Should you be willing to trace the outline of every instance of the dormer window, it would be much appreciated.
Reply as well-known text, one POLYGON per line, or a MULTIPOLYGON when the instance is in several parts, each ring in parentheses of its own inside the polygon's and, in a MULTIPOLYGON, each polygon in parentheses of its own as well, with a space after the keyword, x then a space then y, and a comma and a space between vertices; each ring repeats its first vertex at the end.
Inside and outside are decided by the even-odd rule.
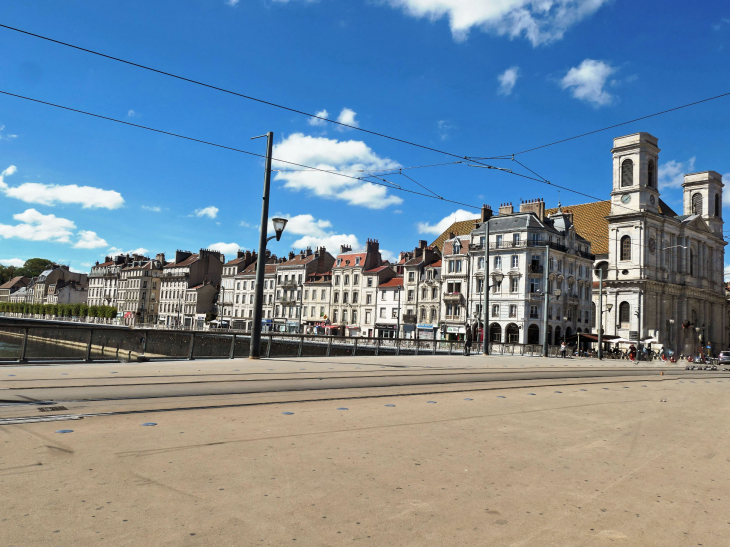
POLYGON ((360 257, 356 257, 355 265, 360 265, 360 257))
POLYGON ((337 266, 340 266, 341 264, 341 258, 338 258, 337 261, 337 266))

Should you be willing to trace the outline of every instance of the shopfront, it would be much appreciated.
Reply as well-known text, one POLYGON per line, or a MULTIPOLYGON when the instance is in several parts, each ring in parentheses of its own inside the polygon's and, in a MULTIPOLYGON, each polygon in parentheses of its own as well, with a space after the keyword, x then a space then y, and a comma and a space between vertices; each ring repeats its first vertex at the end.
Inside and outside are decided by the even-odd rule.
POLYGON ((261 331, 264 332, 271 332, 273 329, 273 323, 272 319, 262 319, 261 322, 261 331))
POLYGON ((425 340, 432 340, 436 339, 436 331, 437 327, 433 325, 429 324, 417 324, 418 334, 418 338, 425 340))
POLYGON ((462 340, 466 332, 465 326, 446 326, 446 340, 462 340))
POLYGON ((376 337, 383 338, 387 338, 389 339, 396 338, 396 325, 380 324, 376 324, 375 327, 376 337))

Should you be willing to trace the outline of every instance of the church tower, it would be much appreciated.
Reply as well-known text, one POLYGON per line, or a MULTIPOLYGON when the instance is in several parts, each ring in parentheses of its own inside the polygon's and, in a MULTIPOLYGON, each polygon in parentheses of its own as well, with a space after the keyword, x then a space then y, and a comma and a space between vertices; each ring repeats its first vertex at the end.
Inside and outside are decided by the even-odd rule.
POLYGON ((714 171, 707 171, 684 175, 683 187, 684 191, 684 214, 698 214, 705 220, 712 231, 719 237, 723 238, 722 201, 722 191, 723 185, 721 175, 714 171))
POLYGON ((659 213, 659 195, 657 182, 659 149, 657 145, 657 138, 645 132, 641 132, 630 135, 614 138, 614 146, 611 151, 613 155, 613 189, 611 193, 611 215, 621 215, 644 211, 659 213))

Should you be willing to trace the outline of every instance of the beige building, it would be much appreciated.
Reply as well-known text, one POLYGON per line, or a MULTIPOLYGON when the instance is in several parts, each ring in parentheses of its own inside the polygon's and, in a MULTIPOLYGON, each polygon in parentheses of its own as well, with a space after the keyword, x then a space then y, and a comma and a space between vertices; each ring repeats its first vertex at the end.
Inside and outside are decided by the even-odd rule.
POLYGON ((88 287, 80 284, 75 281, 71 281, 67 282, 63 280, 58 280, 55 284, 49 285, 48 293, 46 299, 46 304, 81 304, 87 302, 88 292, 88 287))
POLYGON ((117 302, 120 275, 121 269, 135 260, 140 260, 144 257, 124 255, 119 255, 114 257, 106 256, 103 263, 97 262, 92 268, 88 276, 88 281, 89 287, 87 304, 90 306, 107 306, 118 307, 117 302))
POLYGON ((74 282, 79 286, 88 287, 88 275, 84 273, 79 273, 71 272, 68 266, 55 264, 50 268, 42 272, 35 280, 33 287, 33 295, 32 304, 44 304, 49 303, 48 298, 51 286, 55 286, 60 280, 67 283, 74 282))
POLYGON ((242 284, 237 276, 243 272, 249 265, 256 262, 257 256, 257 252, 243 251, 239 250, 236 257, 223 265, 221 284, 218 300, 217 309, 217 315, 220 320, 226 322, 230 327, 235 317, 235 309, 234 309, 236 290, 236 283, 242 284))
POLYGON ((16 276, 0 286, 0 302, 10 302, 10 296, 17 291, 22 288, 26 288, 30 282, 29 278, 21 276, 16 276))
POLYGON ((188 315, 190 326, 192 327, 193 317, 197 317, 197 307, 214 309, 223 268, 224 257, 220 252, 206 249, 201 249, 198 253, 194 254, 189 251, 176 251, 175 261, 164 266, 161 279, 160 296, 158 310, 158 324, 173 328, 180 328, 184 326, 183 318, 185 314, 184 305, 186 301, 188 289, 195 288, 205 284, 212 284, 217 288, 211 297, 210 289, 206 289, 200 293, 196 293, 195 314, 188 315), (210 302, 202 300, 210 297, 210 302))
POLYGON ((196 286, 188 288, 185 292, 183 307, 183 327, 202 330, 205 323, 206 316, 213 313, 216 303, 216 299, 218 292, 218 286, 213 284, 206 279, 204 282, 196 286))
POLYGON ((329 271, 322 273, 315 272, 309 275, 304 285, 303 300, 303 307, 302 320, 305 332, 309 334, 330 334, 331 330, 331 323, 330 319, 331 313, 330 307, 332 284, 332 273, 329 271))
POLYGON ((158 254, 153 260, 146 257, 139 257, 120 270, 117 308, 118 312, 117 319, 129 326, 157 323, 160 289, 161 291, 161 277, 164 265, 164 254, 158 254))
POLYGON ((418 246, 414 251, 405 253, 403 264, 403 294, 401 300, 402 315, 401 328, 401 335, 408 338, 415 338, 418 331, 418 337, 433 338, 435 329, 437 328, 440 315, 440 300, 441 296, 440 283, 434 276, 435 269, 426 269, 431 265, 440 261, 440 251, 434 246, 428 246, 426 241, 420 240, 418 246))
MULTIPOLYGON (((233 312, 233 327, 248 331, 252 329, 255 304, 255 290, 257 261, 249 265, 239 274, 235 278, 235 286, 233 312)), ((274 301, 276 290, 276 276, 278 259, 267 250, 267 263, 265 267, 264 285, 262 311, 262 332, 271 332, 274 328, 274 316, 275 306, 274 301)))

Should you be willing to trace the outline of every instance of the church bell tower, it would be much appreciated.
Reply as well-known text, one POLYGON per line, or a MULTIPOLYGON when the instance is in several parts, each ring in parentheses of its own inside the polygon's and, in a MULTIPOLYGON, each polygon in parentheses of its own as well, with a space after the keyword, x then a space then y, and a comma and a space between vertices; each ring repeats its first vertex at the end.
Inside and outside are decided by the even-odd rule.
POLYGON ((657 145, 657 138, 645 132, 614 138, 614 146, 611 151, 613 155, 613 189, 611 193, 611 215, 624 215, 644 211, 659 213, 659 195, 657 182, 658 168, 658 155, 660 151, 657 145))

